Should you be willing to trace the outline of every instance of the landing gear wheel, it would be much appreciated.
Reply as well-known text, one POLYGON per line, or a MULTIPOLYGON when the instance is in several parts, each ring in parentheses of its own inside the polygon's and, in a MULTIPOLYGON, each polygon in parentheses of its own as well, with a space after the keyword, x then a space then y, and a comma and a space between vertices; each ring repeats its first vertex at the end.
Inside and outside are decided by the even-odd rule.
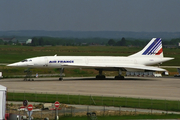
POLYGON ((118 80, 124 80, 124 76, 115 76, 115 78, 113 79, 118 80))
POLYGON ((96 79, 98 79, 102 80, 106 78, 105 75, 98 75, 97 74, 96 79))
POLYGON ((59 80, 63 81, 63 76, 64 68, 60 68, 60 76, 59 80))

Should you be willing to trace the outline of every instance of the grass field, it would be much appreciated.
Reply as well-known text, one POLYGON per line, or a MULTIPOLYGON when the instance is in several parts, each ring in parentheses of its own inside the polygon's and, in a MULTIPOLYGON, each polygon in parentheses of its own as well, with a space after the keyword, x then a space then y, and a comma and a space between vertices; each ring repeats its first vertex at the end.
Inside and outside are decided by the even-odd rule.
MULTIPOLYGON (((97 119, 100 120, 112 120, 127 119, 179 119, 180 117, 180 115, 169 114, 166 114, 162 115, 131 115, 115 116, 97 116, 97 119)), ((89 120, 91 120, 86 117, 88 116, 80 116, 82 117, 76 116, 78 117, 60 117, 61 120, 87 120, 85 119, 89 120)))

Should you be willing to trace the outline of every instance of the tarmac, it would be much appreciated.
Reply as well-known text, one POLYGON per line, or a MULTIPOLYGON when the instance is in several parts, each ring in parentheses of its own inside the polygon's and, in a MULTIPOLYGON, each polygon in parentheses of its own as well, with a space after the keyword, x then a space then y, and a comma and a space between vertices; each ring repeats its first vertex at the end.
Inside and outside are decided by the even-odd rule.
POLYGON ((53 77, 51 78, 37 78, 33 79, 36 81, 23 81, 23 78, 18 78, 0 79, 0 84, 7 87, 9 93, 10 92, 16 92, 43 93, 62 94, 83 95, 102 96, 129 97, 138 98, 142 98, 170 100, 180 100, 180 93, 179 95, 180 87, 180 78, 170 77, 158 77, 160 78, 152 77, 127 77, 123 80, 114 80, 113 77, 107 77, 106 80, 96 80, 95 78, 91 77, 64 77, 63 81, 59 81, 57 77, 53 77))

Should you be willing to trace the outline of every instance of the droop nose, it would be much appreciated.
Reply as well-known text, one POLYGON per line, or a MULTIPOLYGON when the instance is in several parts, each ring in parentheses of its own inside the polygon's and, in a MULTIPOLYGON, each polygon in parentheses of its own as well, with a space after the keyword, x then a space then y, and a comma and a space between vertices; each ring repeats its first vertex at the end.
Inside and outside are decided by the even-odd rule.
POLYGON ((14 64, 10 64, 6 65, 9 66, 14 67, 19 66, 19 63, 12 63, 14 64))

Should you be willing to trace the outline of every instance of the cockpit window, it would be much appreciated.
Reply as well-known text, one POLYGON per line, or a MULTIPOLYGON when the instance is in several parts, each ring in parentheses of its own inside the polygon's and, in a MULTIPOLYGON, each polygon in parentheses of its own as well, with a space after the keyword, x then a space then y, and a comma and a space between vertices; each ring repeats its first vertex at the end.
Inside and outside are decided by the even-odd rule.
POLYGON ((20 62, 27 62, 27 59, 23 60, 20 62))
POLYGON ((20 61, 22 62, 29 62, 33 60, 30 59, 26 59, 24 60, 20 61))

